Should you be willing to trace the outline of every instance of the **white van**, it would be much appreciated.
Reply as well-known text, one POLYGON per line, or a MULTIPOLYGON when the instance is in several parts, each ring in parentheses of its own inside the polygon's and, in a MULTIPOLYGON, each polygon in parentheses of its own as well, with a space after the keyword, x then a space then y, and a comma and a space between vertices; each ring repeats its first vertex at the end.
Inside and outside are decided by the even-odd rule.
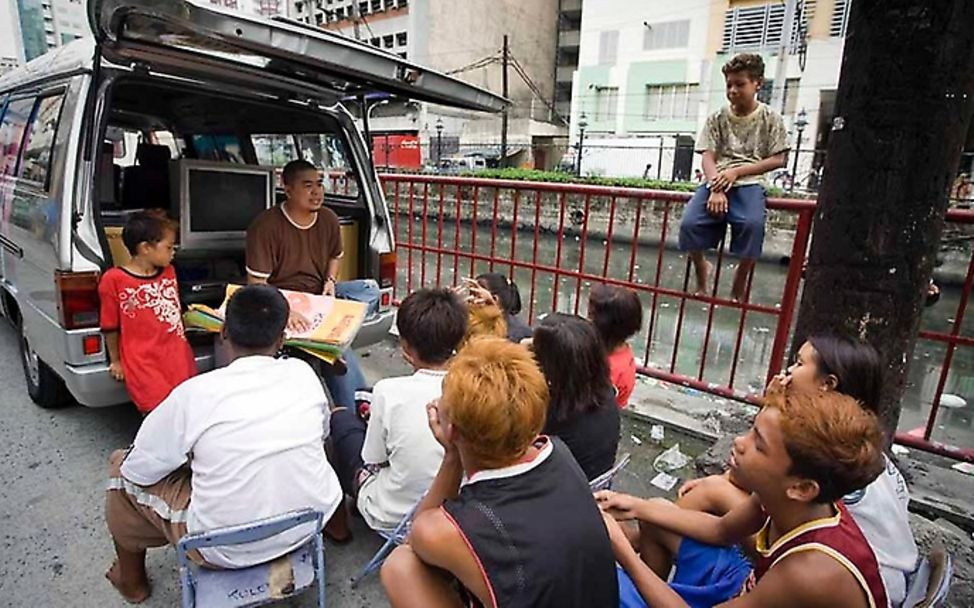
MULTIPOLYGON (((343 104, 376 92, 483 111, 500 111, 506 102, 498 96, 339 35, 286 20, 263 20, 221 10, 202 0, 88 0, 88 16, 95 36, 61 47, 0 78, 0 302, 4 316, 17 327, 28 390, 36 404, 51 408, 73 399, 86 406, 105 406, 129 401, 123 386, 110 378, 98 322, 97 285, 101 272, 126 258, 119 236, 127 215, 141 209, 164 208, 180 221, 180 248, 175 259, 183 303, 219 303, 227 282, 244 282, 244 232, 252 217, 282 199, 278 171, 295 157, 311 160, 326 173, 326 204, 342 218, 345 252, 342 278, 374 278, 382 289, 381 309, 361 330, 358 345, 379 340, 392 324, 391 293, 395 278, 395 249, 389 215, 365 142, 343 104)), ((212 335, 194 334, 192 340, 200 371, 213 367, 212 335)))

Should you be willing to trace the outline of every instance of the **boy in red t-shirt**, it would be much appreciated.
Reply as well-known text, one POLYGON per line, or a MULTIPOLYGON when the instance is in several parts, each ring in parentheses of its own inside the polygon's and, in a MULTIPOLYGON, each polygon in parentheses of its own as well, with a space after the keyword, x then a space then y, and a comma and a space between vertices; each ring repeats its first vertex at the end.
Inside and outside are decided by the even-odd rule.
POLYGON ((140 212, 131 216, 123 230, 122 239, 132 258, 124 265, 108 270, 102 277, 99 285, 100 307, 100 323, 109 357, 111 376, 118 381, 124 381, 129 394, 139 411, 145 416, 163 401, 176 386, 197 373, 193 353, 185 337, 175 270, 171 264, 175 248, 176 231, 173 223, 163 215, 150 212, 140 212))
POLYGON ((616 401, 619 408, 625 408, 635 387, 636 366, 633 352, 627 341, 640 330, 642 321, 642 306, 638 294, 633 290, 607 285, 597 284, 592 287, 589 298, 588 317, 596 327, 606 349, 608 356, 610 379, 616 391, 616 401))

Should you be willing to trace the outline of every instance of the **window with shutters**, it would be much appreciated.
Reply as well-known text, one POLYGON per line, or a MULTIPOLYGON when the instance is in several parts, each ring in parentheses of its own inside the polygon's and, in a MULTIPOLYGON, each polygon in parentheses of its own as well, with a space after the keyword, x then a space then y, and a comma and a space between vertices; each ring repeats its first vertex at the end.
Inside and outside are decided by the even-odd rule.
POLYGON ((830 35, 833 37, 845 37, 847 32, 849 15, 852 0, 835 0, 830 29, 830 35))
POLYGON ((611 31, 604 31, 600 33, 599 58, 599 64, 605 65, 616 63, 618 51, 619 30, 613 30, 611 31))
POLYGON ((690 20, 683 20, 650 24, 644 29, 644 41, 643 46, 644 50, 654 50, 674 48, 683 48, 688 47, 690 20))
MULTIPOLYGON (((774 48, 781 42, 785 16, 785 7, 783 2, 763 5, 739 7, 728 9, 725 16, 722 45, 722 51, 728 53, 744 51, 759 51, 774 48)), ((796 52, 800 45, 801 40, 815 9, 815 0, 806 0, 798 4, 798 12, 794 21, 790 37, 792 52, 796 52)))

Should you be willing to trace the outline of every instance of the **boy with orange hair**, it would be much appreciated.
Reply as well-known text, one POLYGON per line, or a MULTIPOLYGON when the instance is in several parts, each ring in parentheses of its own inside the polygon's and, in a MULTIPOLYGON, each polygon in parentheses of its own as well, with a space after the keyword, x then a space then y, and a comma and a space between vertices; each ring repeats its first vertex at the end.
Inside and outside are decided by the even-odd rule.
POLYGON ((606 491, 595 495, 605 514, 620 572, 620 605, 627 608, 720 606, 728 608, 787 606, 793 608, 840 606, 851 608, 882 608, 889 605, 876 557, 858 526, 842 504, 841 497, 870 483, 883 470, 883 436, 875 415, 862 409, 855 400, 842 394, 794 390, 773 382, 751 430, 735 440, 729 463, 735 477, 752 496, 722 517, 680 508, 663 499, 646 500, 606 491), (643 560, 616 520, 638 520, 641 540, 662 541, 677 558, 676 571, 670 585, 643 560), (736 546, 755 535, 755 559, 753 571, 736 546))
POLYGON ((546 380, 528 350, 503 338, 483 337, 468 344, 455 358, 444 381, 442 398, 428 406, 430 428, 445 450, 443 461, 428 493, 418 508, 408 544, 396 549, 382 567, 382 582, 393 608, 458 606, 463 594, 487 607, 580 608, 618 605, 618 586, 609 539, 584 475, 565 445, 557 439, 538 435, 544 423, 548 397, 546 380), (446 572, 461 585, 458 593, 446 572))

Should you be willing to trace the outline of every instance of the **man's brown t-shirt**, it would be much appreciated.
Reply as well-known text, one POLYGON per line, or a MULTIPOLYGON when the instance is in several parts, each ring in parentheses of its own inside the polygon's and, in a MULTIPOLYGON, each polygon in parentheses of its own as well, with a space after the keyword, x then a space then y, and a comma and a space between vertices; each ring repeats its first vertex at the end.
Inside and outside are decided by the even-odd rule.
POLYGON ((313 223, 306 227, 301 227, 290 218, 280 205, 264 212, 253 221, 247 230, 246 265, 248 274, 261 279, 266 279, 268 283, 282 289, 318 294, 323 292, 330 260, 341 257, 343 250, 338 216, 331 210, 323 207, 318 213, 313 223))

